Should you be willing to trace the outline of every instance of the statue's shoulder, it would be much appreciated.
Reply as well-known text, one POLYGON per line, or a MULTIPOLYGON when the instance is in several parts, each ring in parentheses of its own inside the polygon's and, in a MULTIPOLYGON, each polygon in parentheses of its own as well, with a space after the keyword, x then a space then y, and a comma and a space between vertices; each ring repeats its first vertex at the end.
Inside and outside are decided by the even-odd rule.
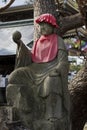
POLYGON ((58 45, 59 49, 67 50, 66 49, 66 47, 64 41, 62 37, 58 36, 58 45))

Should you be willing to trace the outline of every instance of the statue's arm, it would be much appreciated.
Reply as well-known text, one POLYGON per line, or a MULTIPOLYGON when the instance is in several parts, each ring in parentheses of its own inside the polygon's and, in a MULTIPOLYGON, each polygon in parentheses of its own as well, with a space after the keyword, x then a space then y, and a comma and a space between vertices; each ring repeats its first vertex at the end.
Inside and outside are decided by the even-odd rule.
POLYGON ((58 50, 57 61, 58 59, 57 71, 60 73, 68 73, 69 66, 68 57, 68 51, 66 49, 65 44, 62 38, 61 37, 57 38, 59 39, 58 42, 59 40, 58 45, 58 50))
POLYGON ((71 108, 70 99, 70 94, 68 88, 68 77, 69 67, 68 56, 68 52, 67 51, 64 43, 62 39, 62 42, 60 42, 59 52, 58 59, 59 65, 58 63, 57 70, 60 74, 61 79, 62 83, 62 87, 61 85, 62 89, 63 95, 63 102, 65 110, 66 110, 67 120, 70 121, 70 106, 71 108))
POLYGON ((68 73, 69 64, 68 63, 68 54, 64 43, 63 39, 59 37, 58 40, 59 38, 58 43, 58 52, 56 57, 57 61, 57 65, 53 71, 53 72, 50 73, 50 75, 54 74, 55 75, 60 75, 62 73, 68 73), (65 71, 64 72, 64 70, 65 70, 65 71))
POLYGON ((32 63, 31 58, 31 52, 30 51, 25 45, 21 39, 21 37, 22 37, 20 32, 16 31, 17 32, 14 32, 12 37, 14 42, 17 44, 16 56, 15 63, 15 69, 21 67, 27 66, 32 63))

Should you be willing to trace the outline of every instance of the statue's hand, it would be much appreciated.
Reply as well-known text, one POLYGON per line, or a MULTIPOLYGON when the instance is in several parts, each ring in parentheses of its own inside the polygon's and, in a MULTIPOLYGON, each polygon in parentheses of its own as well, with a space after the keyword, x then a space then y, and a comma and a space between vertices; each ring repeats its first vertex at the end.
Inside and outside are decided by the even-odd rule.
POLYGON ((56 70, 51 71, 49 75, 49 76, 53 77, 58 76, 61 74, 57 71, 59 70, 54 69, 56 70))
POLYGON ((20 45, 21 37, 22 37, 20 32, 19 31, 15 31, 13 34, 12 38, 15 43, 17 43, 17 45, 20 45))

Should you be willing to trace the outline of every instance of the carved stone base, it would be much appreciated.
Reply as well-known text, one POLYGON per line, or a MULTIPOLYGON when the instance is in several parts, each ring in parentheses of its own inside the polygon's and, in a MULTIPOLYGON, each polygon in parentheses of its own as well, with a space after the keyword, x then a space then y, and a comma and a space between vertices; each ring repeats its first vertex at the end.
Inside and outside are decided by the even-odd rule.
POLYGON ((14 115, 14 109, 10 106, 0 106, 0 130, 26 130, 24 129, 28 130, 30 129, 28 129, 23 125, 21 121, 17 120, 16 119, 14 115))

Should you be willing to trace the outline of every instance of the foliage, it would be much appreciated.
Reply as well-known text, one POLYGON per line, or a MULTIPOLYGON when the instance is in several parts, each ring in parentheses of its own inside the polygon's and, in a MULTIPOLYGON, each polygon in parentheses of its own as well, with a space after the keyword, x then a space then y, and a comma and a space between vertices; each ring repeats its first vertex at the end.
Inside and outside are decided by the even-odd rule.
POLYGON ((78 64, 80 65, 72 64, 70 66, 70 70, 71 72, 76 71, 76 73, 81 69, 83 65, 78 64))
POLYGON ((65 39, 65 44, 66 42, 67 49, 74 48, 79 49, 83 51, 83 50, 86 51, 87 46, 87 42, 79 39, 78 37, 73 37, 75 38, 71 38, 65 39))

